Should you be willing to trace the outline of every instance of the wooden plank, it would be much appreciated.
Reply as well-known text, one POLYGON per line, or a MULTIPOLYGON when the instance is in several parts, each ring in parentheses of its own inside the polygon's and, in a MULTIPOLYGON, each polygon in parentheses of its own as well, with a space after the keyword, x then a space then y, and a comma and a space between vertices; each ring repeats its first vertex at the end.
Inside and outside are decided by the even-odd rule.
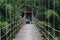
POLYGON ((17 34, 15 39, 13 40, 42 40, 41 35, 38 30, 37 27, 33 24, 25 24, 20 30, 18 34, 17 34))

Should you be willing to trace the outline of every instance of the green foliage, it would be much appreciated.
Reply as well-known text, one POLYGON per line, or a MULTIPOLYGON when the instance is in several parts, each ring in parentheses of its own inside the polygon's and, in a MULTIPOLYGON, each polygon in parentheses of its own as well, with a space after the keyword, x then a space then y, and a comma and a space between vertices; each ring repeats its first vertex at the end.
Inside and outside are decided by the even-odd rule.
POLYGON ((12 10, 13 8, 11 4, 7 4, 6 8, 8 9, 6 10, 12 10))
POLYGON ((55 11, 51 10, 47 10, 45 13, 46 20, 47 19, 51 17, 52 16, 56 16, 59 20, 59 16, 55 11))
POLYGON ((9 27, 7 26, 9 25, 8 22, 0 22, 0 27, 2 28, 2 32, 5 33, 7 32, 9 27))
MULTIPOLYGON (((39 19, 39 22, 36 23, 38 24, 42 27, 43 26, 50 26, 48 27, 52 26, 50 27, 56 27, 54 28, 58 30, 59 29, 60 31, 60 0, 54 0, 56 1, 50 0, 40 0, 40 9, 38 13, 36 18, 39 19), (44 8, 46 8, 47 9, 42 9, 44 8), (48 4, 49 2, 49 6, 48 4), (55 7, 55 11, 54 9, 55 7), (55 5, 54 6, 54 4, 55 4, 55 5), (49 8, 48 9, 48 7, 49 7, 49 8), (41 12, 41 10, 42 10, 42 11, 41 12), (42 7, 43 7, 43 8, 42 8, 42 7)), ((59 40, 60 36, 57 36, 58 35, 60 34, 56 34, 57 37, 59 40)), ((46 27, 44 28, 49 28, 47 27, 46 27)), ((49 32, 52 33, 51 31, 49 32)), ((51 30, 53 29, 49 29, 51 30)), ((37 10, 37 9, 36 8, 36 10, 37 10)))
POLYGON ((45 26, 49 26, 49 28, 51 24, 49 22, 39 21, 40 22, 36 23, 40 25, 40 27, 45 26))
MULTIPOLYGON (((13 25, 10 25, 11 24, 11 22, 15 22, 16 20, 20 20, 21 19, 21 12, 20 12, 20 0, 0 0, 0 28, 1 28, 1 33, 3 35, 6 34, 8 32, 9 32, 7 35, 10 35, 13 31, 9 31, 10 29, 13 28, 14 23, 13 25), (12 26, 11 28, 9 27, 12 26), (7 19, 7 20, 6 19, 7 19), (10 26, 9 25, 10 25, 10 26)), ((5 40, 5 38, 2 39, 5 40)), ((12 40, 11 38, 10 40, 12 40)), ((12 29, 15 30, 15 29, 12 29)), ((21 3, 23 3, 21 2, 21 3)), ((12 38, 14 38, 12 37, 12 38)))
POLYGON ((7 27, 8 23, 6 22, 1 22, 1 26, 6 27, 7 27))
POLYGON ((59 7, 60 5, 60 0, 55 0, 55 5, 59 7))
POLYGON ((4 0, 0 0, 0 7, 4 2, 4 0))

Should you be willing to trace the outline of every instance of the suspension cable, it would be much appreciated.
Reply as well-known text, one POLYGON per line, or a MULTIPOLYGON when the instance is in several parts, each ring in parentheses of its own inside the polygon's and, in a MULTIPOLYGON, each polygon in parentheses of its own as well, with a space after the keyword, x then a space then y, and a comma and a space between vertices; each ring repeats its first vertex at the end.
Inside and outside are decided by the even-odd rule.
MULTIPOLYGON (((55 29, 49 25, 46 24, 44 24, 48 26, 46 27, 49 27, 53 30, 57 32, 60 32, 60 30, 55 29)), ((38 21, 39 21, 39 20, 38 19, 38 21)))
MULTIPOLYGON (((52 35, 51 34, 51 33, 47 31, 44 27, 41 27, 51 36, 54 40, 58 40, 52 35)), ((40 26, 40 25, 39 24, 39 26, 40 26)))
MULTIPOLYGON (((6 23, 7 21, 7 0, 5 0, 5 4, 6 8, 5 6, 6 14, 6 23)), ((6 40, 7 40, 7 36, 8 37, 6 34, 6 40)), ((6 31, 7 33, 7 29, 6 27, 6 31)))
MULTIPOLYGON (((41 31, 41 28, 40 30, 38 27, 39 31, 43 32, 42 33, 45 37, 47 40, 49 39, 47 37, 45 33, 46 32, 41 31)), ((35 24, 38 25, 40 24, 35 24)))
POLYGON ((40 0, 38 0, 38 7, 35 15, 35 19, 38 15, 38 12, 40 8, 39 9, 40 4, 40 0))

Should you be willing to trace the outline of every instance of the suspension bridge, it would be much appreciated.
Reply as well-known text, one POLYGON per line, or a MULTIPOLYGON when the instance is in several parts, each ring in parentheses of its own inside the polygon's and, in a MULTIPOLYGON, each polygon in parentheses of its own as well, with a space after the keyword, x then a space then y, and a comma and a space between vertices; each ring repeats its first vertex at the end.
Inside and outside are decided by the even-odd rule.
MULTIPOLYGON (((3 35, 1 35, 0 40, 9 40, 10 39, 11 40, 11 38, 13 38, 13 40, 58 40, 58 38, 57 37, 55 37, 55 30, 56 32, 60 33, 60 31, 52 27, 50 25, 44 24, 44 25, 39 25, 42 24, 43 22, 40 23, 36 23, 40 21, 36 18, 37 17, 38 12, 37 12, 35 17, 33 12, 33 7, 30 8, 26 7, 26 2, 25 5, 23 4, 23 5, 22 4, 20 8, 21 10, 20 10, 22 14, 21 16, 23 17, 20 19, 19 20, 10 23, 8 26, 13 28, 9 28, 9 30, 5 30, 9 32, 6 32, 6 34, 3 35), (48 30, 45 28, 45 25, 47 25, 48 30), (52 30, 52 33, 51 34, 49 29, 51 29, 52 30), (4 39, 5 38, 5 39, 4 39)), ((0 29, 3 30, 4 28, 0 29)), ((39 7, 38 8, 39 9, 39 7)), ((37 10, 38 11, 38 10, 37 10)), ((43 19, 43 18, 42 19, 43 19)))
MULTIPOLYGON (((36 19, 33 14, 33 11, 29 11, 23 7, 23 9, 20 11, 23 12, 24 15, 23 15, 23 18, 22 19, 11 23, 9 26, 12 25, 13 26, 13 28, 9 29, 9 31, 6 34, 2 35, 1 39, 5 37, 8 37, 8 38, 6 38, 6 40, 9 40, 12 36, 16 36, 13 38, 13 40, 58 40, 57 38, 54 37, 54 35, 52 35, 48 30, 46 30, 46 28, 43 27, 43 24, 41 28, 40 24, 37 24, 37 23, 39 20, 36 19), (27 18, 31 17, 31 19, 30 19, 31 21, 26 22, 26 20, 27 18), (12 34, 10 34, 9 36, 7 34, 11 31, 13 30, 12 34), (45 34, 46 31, 47 35, 45 34), (13 34, 16 34, 16 35, 13 35, 13 34), (48 37, 51 36, 51 38, 48 37), (39 26, 37 27, 37 25, 39 26), (30 22, 32 22, 30 23, 30 22), (42 30, 42 29, 44 29, 42 30), (45 30, 43 31, 43 30, 45 30), (26 11, 27 10, 27 11, 26 11), (28 23, 29 22, 29 23, 28 23), (13 30, 14 29, 14 30, 13 30), (7 35, 7 36, 6 36, 7 35), (51 39, 52 38, 52 39, 51 39)), ((48 24, 48 27, 51 28, 54 31, 60 32, 59 30, 54 29, 54 28, 50 27, 48 24)), ((46 24, 45 25, 46 25, 46 24)))

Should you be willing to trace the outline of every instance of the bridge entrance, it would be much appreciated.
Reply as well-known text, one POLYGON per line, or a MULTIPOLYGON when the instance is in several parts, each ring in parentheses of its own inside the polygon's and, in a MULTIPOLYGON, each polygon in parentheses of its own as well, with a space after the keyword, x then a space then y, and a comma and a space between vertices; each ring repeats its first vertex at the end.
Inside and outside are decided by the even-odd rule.
POLYGON ((32 12, 32 8, 27 7, 23 5, 21 8, 22 16, 23 17, 25 17, 25 22, 28 23, 32 23, 32 16, 33 18, 32 12))
POLYGON ((29 18, 32 22, 32 14, 30 13, 26 13, 26 18, 29 18))

